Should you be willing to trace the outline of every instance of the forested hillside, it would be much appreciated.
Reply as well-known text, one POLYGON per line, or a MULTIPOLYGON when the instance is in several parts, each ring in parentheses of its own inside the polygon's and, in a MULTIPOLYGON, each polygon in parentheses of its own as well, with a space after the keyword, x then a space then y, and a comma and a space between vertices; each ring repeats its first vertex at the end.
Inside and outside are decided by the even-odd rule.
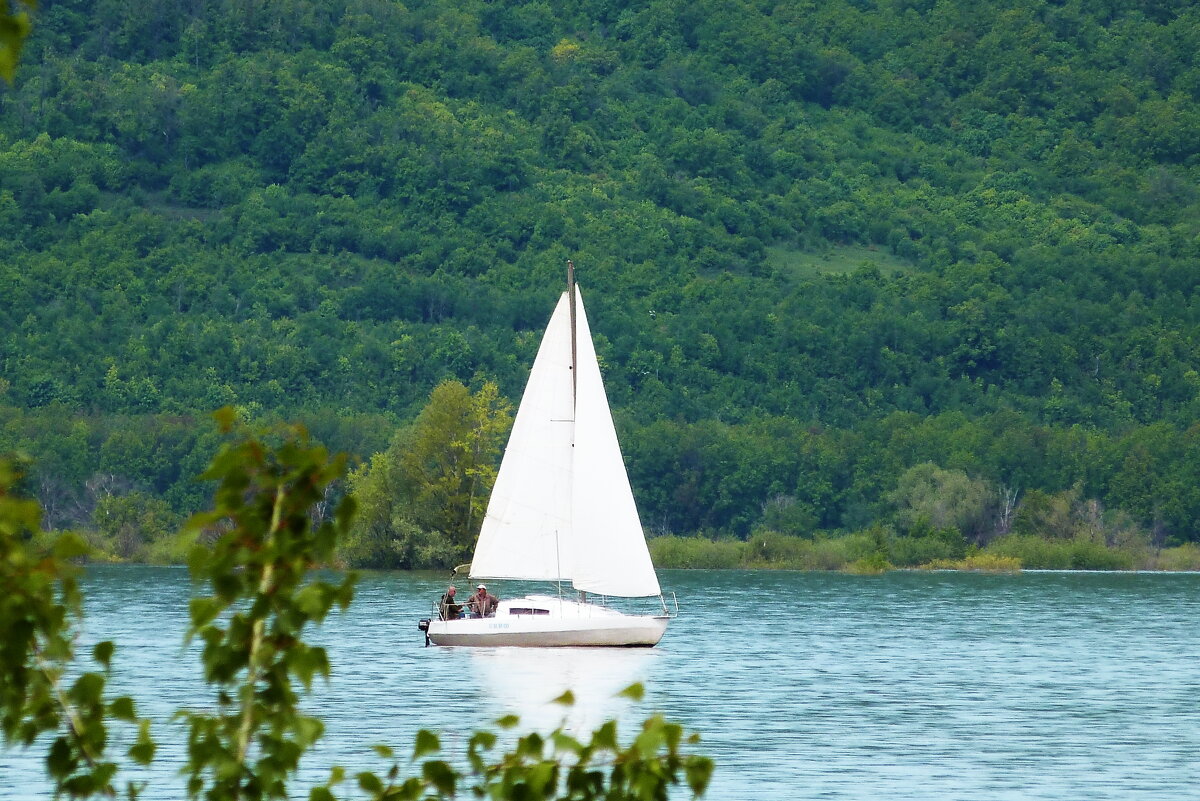
POLYGON ((0 448, 35 455, 34 484, 51 525, 95 527, 137 543, 196 506, 206 490, 191 480, 215 450, 208 410, 231 403, 248 419, 299 418, 323 441, 365 459, 382 450, 445 378, 478 388, 491 379, 515 402, 570 257, 576 261, 644 522, 652 533, 747 535, 761 527, 794 534, 856 530, 883 519, 897 528, 953 526, 979 543, 1008 530, 1027 497, 1112 537, 1133 527, 1160 544, 1200 538, 1200 5, 1182 0, 1085 2, 622 0, 237 0, 42 1, 13 86, 0 87, 0 448), (937 511, 977 499, 970 521, 937 511))

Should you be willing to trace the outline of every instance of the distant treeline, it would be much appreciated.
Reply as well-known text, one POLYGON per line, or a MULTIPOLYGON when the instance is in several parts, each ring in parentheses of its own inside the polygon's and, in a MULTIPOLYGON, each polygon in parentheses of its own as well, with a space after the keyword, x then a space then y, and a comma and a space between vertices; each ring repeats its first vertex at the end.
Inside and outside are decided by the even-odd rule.
MULTIPOLYGON (((1159 439, 1115 442, 1097 438, 1055 440, 1043 431, 1049 447, 1006 449, 1004 432, 962 427, 938 428, 896 418, 869 438, 861 433, 792 429, 786 420, 758 430, 758 438, 736 438, 755 427, 655 427, 658 437, 681 436, 674 446, 656 446, 646 430, 633 439, 644 452, 630 456, 654 560, 660 567, 773 568, 874 572, 894 567, 951 567, 961 569, 1200 569, 1200 549, 1191 541, 1180 545, 1123 508, 1108 509, 1087 490, 1083 478, 1061 491, 1025 490, 979 477, 997 462, 957 462, 964 453, 1033 454, 1028 463, 1006 462, 1029 480, 1051 484, 1109 460, 1121 466, 1109 479, 1112 487, 1147 486, 1152 454, 1196 447, 1173 437, 1167 426, 1145 428, 1159 439), (686 514, 709 508, 737 513, 751 502, 732 495, 739 487, 752 500, 766 490, 753 482, 799 475, 793 494, 774 493, 748 516, 723 520, 723 526, 686 514), (849 477, 865 476, 889 487, 872 504, 849 477), (682 454, 675 464, 654 463, 655 454, 682 454), (928 457, 969 467, 942 468, 928 457), (687 434, 707 429, 709 439, 689 439, 687 434), (840 526, 823 523, 841 509, 840 526), (972 435, 991 449, 971 447, 972 435), (709 498, 707 506, 688 492, 709 498)), ((360 509, 354 526, 338 551, 339 565, 378 568, 444 568, 469 560, 512 411, 490 381, 474 393, 456 381, 440 383, 415 421, 393 432, 382 418, 358 417, 346 428, 340 416, 315 416, 307 424, 318 440, 379 450, 352 471, 346 484, 335 484, 313 514, 320 521, 340 496, 353 491, 360 509)), ((39 429, 25 429, 29 444, 45 440, 59 447, 42 455, 40 476, 29 476, 23 489, 42 500, 46 529, 81 529, 97 557, 179 563, 193 542, 180 532, 181 510, 200 503, 211 490, 188 470, 221 439, 208 418, 103 418, 100 431, 67 414, 58 423, 71 429, 63 438, 39 429), (134 478, 105 468, 136 463, 134 478), (79 452, 89 452, 90 464, 77 461, 79 452)), ((32 421, 16 415, 2 420, 11 434, 32 421)))
POLYGON ((0 449, 30 452, 47 525, 135 531, 120 550, 135 554, 205 497, 192 478, 216 449, 207 411, 230 403, 248 420, 303 419, 321 441, 366 460, 385 449, 447 378, 479 390, 490 380, 515 404, 570 256, 579 265, 602 365, 645 524, 652 533, 746 538, 767 530, 793 535, 950 527, 981 548, 1054 507, 1075 535, 1139 538, 1153 548, 1200 540, 1200 298, 1200 8, 1193 3, 891 2, 484 2, 480 0, 223 2, 146 1, 122 5, 66 0, 41 4, 13 86, 0 89, 0 449), (946 522, 938 509, 966 505, 976 516, 946 522))

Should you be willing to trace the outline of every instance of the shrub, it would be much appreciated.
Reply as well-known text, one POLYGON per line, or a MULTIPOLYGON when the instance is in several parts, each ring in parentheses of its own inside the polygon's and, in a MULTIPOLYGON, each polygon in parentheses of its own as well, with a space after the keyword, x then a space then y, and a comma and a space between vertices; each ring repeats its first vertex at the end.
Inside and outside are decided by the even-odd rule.
POLYGON ((965 541, 956 529, 946 529, 924 536, 917 537, 905 536, 892 538, 888 545, 889 558, 892 563, 899 566, 914 566, 937 560, 950 560, 962 557, 966 549, 965 541))
POLYGON ((192 532, 186 531, 179 531, 167 537, 153 541, 144 547, 140 553, 141 559, 147 563, 159 565, 179 565, 186 564, 190 553, 197 543, 196 535, 192 532))
POLYGON ((1051 542, 1030 534, 1013 534, 997 539, 987 546, 985 553, 1000 557, 1016 558, 1025 568, 1042 569, 1067 569, 1071 567, 1067 543, 1060 541, 1051 542))
POLYGON ((753 535, 746 544, 744 555, 744 566, 766 566, 786 568, 806 568, 808 561, 806 557, 810 547, 810 541, 802 538, 787 535, 772 531, 763 531, 753 535))
POLYGON ((1188 543, 1177 547, 1164 549, 1157 554, 1153 561, 1152 565, 1155 569, 1170 571, 1200 571, 1200 546, 1193 543, 1188 543))
POLYGON ((858 533, 837 537, 819 536, 814 539, 791 536, 772 531, 760 531, 745 542, 730 540, 713 540, 703 537, 664 536, 651 539, 649 543, 652 559, 657 566, 667 568, 714 569, 780 569, 826 571, 839 570, 856 561, 869 557, 878 551, 879 538, 871 533, 858 533))
POLYGON ((1031 534, 1014 534, 996 540, 985 549, 985 553, 996 556, 1016 558, 1023 567, 1031 569, 1057 569, 1061 570, 1078 569, 1112 570, 1133 569, 1135 562, 1134 553, 1108 547, 1102 544, 1083 539, 1057 540, 1045 540, 1031 534))
POLYGON ((850 554, 862 552, 865 548, 861 542, 861 535, 851 535, 840 537, 822 537, 809 542, 806 553, 807 561, 802 569, 831 571, 842 569, 851 559, 850 554))
POLYGON ((1131 570, 1134 566, 1134 555, 1130 552, 1108 547, 1102 544, 1089 541, 1074 540, 1068 543, 1072 569, 1097 570, 1131 570))
POLYGON ((856 560, 846 566, 845 572, 858 575, 875 575, 883 573, 891 569, 892 565, 889 564, 886 558, 882 553, 877 552, 867 556, 856 560))
POLYGON ((975 553, 960 559, 940 559, 921 565, 921 569, 944 570, 958 570, 994 573, 1015 573, 1020 571, 1021 564, 1018 558, 987 553, 975 553))
POLYGON ((716 541, 701 537, 664 536, 651 539, 649 545, 653 561, 658 567, 673 568, 704 569, 731 569, 741 566, 746 548, 746 543, 728 540, 716 541))

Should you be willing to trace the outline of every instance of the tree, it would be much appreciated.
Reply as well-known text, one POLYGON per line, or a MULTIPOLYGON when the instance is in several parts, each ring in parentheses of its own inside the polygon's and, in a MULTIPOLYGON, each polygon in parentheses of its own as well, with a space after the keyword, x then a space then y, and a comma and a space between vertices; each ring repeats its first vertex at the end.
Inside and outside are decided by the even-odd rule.
POLYGON ((432 391, 429 401, 413 423, 396 434, 389 449, 350 475, 351 487, 362 500, 362 514, 342 552, 345 559, 355 565, 410 567, 451 566, 462 559, 476 538, 496 474, 500 446, 511 425, 510 404, 499 396, 497 385, 488 381, 474 394, 458 381, 445 381, 432 391))
POLYGON ((1030 535, 1053 540, 1067 540, 1075 537, 1078 527, 1074 512, 1080 493, 1079 486, 1054 494, 1033 490, 1026 492, 1017 509, 1012 526, 1012 533, 1019 535, 1030 535))
POLYGON ((139 556, 145 545, 165 537, 177 526, 177 520, 164 500, 150 496, 143 492, 135 491, 124 495, 104 494, 98 500, 92 517, 97 531, 105 537, 116 556, 126 559, 139 556))
POLYGON ((897 520, 901 527, 907 529, 921 521, 935 529, 954 528, 965 536, 980 540, 987 535, 988 514, 995 495, 986 482, 970 478, 962 470, 946 470, 928 462, 912 466, 900 478, 896 488, 888 497, 897 506, 897 520))

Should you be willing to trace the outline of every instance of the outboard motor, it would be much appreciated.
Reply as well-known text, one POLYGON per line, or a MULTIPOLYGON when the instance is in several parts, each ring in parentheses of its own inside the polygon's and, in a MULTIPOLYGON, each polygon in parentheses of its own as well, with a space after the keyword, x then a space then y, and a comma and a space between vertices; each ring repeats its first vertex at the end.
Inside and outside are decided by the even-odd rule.
POLYGON ((429 619, 421 619, 418 623, 418 629, 425 633, 425 645, 427 648, 430 644, 430 640, 428 635, 428 631, 431 620, 429 619))

